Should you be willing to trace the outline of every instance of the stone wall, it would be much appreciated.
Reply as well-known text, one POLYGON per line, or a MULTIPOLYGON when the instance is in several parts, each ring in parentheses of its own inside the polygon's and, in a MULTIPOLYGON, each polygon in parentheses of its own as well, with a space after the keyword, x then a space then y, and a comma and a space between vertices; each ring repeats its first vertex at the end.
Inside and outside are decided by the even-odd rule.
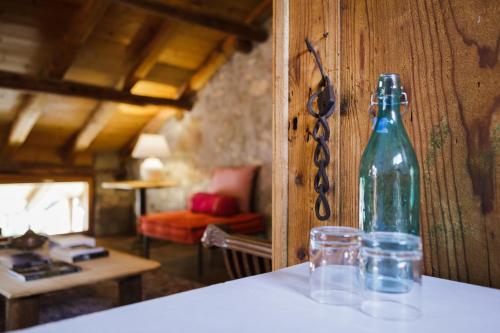
POLYGON ((95 236, 105 236, 109 235, 129 233, 133 232, 135 223, 134 205, 135 201, 135 195, 133 191, 102 189, 102 182, 115 180, 121 171, 120 164, 120 159, 118 154, 106 153, 95 155, 94 164, 94 225, 93 227, 95 236))
POLYGON ((172 154, 166 161, 166 167, 171 177, 180 181, 182 185, 175 189, 153 190, 148 193, 148 206, 149 212, 184 209, 186 205, 186 201, 192 193, 208 189, 211 169, 218 166, 234 166, 252 164, 261 166, 257 187, 256 198, 257 211, 265 213, 269 231, 270 229, 271 203, 272 120, 272 44, 270 39, 266 42, 256 46, 250 54, 236 53, 229 62, 225 64, 205 87, 199 92, 197 102, 191 112, 186 112, 182 120, 173 119, 166 123, 160 132, 165 135, 171 148, 172 154))

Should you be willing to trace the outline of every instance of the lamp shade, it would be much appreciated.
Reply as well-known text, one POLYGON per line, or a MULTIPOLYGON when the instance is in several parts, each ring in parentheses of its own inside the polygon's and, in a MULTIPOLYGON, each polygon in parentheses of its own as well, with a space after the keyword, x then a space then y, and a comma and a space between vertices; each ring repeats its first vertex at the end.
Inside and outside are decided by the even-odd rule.
POLYGON ((133 158, 138 158, 138 159, 154 157, 155 158, 163 158, 169 156, 170 152, 167 141, 163 135, 155 134, 141 134, 133 150, 132 155, 133 158))

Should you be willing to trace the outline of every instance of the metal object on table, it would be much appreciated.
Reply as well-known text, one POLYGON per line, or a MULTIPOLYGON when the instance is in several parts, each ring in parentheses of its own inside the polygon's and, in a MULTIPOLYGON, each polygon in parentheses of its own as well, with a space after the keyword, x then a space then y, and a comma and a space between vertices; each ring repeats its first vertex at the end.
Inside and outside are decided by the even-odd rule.
POLYGON ((29 251, 37 249, 43 246, 43 244, 47 241, 48 237, 46 236, 35 233, 33 230, 29 229, 24 234, 18 237, 12 238, 10 242, 10 246, 17 249, 29 251))

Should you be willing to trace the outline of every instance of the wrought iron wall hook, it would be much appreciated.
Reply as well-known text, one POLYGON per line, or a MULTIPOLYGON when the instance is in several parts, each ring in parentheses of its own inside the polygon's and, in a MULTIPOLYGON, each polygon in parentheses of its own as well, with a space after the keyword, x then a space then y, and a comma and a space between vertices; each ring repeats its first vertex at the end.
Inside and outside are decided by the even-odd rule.
POLYGON ((305 39, 308 51, 312 53, 315 59, 317 65, 319 69, 323 80, 328 79, 328 77, 324 71, 320 57, 318 53, 314 48, 312 44, 308 38, 305 39))
POLYGON ((313 54, 316 64, 320 71, 322 78, 318 90, 311 95, 307 103, 307 108, 310 114, 317 119, 313 131, 313 137, 317 144, 313 155, 314 163, 318 170, 314 178, 314 188, 318 196, 315 203, 315 214, 319 221, 324 221, 330 218, 331 214, 331 210, 327 195, 330 189, 330 185, 327 173, 327 169, 330 162, 330 151, 328 145, 330 134, 330 129, 327 120, 333 113, 335 109, 335 94, 329 78, 325 72, 319 55, 308 38, 305 39, 308 50, 313 54), (317 107, 317 112, 314 108, 314 101, 316 101, 317 107))

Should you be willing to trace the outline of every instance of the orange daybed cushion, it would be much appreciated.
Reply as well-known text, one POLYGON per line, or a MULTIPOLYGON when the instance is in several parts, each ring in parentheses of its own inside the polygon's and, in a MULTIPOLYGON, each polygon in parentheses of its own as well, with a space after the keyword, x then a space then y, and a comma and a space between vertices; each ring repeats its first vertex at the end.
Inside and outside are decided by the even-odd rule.
POLYGON ((257 213, 246 213, 229 216, 228 217, 207 215, 207 214, 194 213, 190 211, 174 211, 146 215, 139 218, 139 233, 149 237, 157 238, 187 244, 199 243, 207 225, 214 224, 225 225, 230 233, 235 233, 246 234, 264 231, 264 223, 262 215, 257 213))

